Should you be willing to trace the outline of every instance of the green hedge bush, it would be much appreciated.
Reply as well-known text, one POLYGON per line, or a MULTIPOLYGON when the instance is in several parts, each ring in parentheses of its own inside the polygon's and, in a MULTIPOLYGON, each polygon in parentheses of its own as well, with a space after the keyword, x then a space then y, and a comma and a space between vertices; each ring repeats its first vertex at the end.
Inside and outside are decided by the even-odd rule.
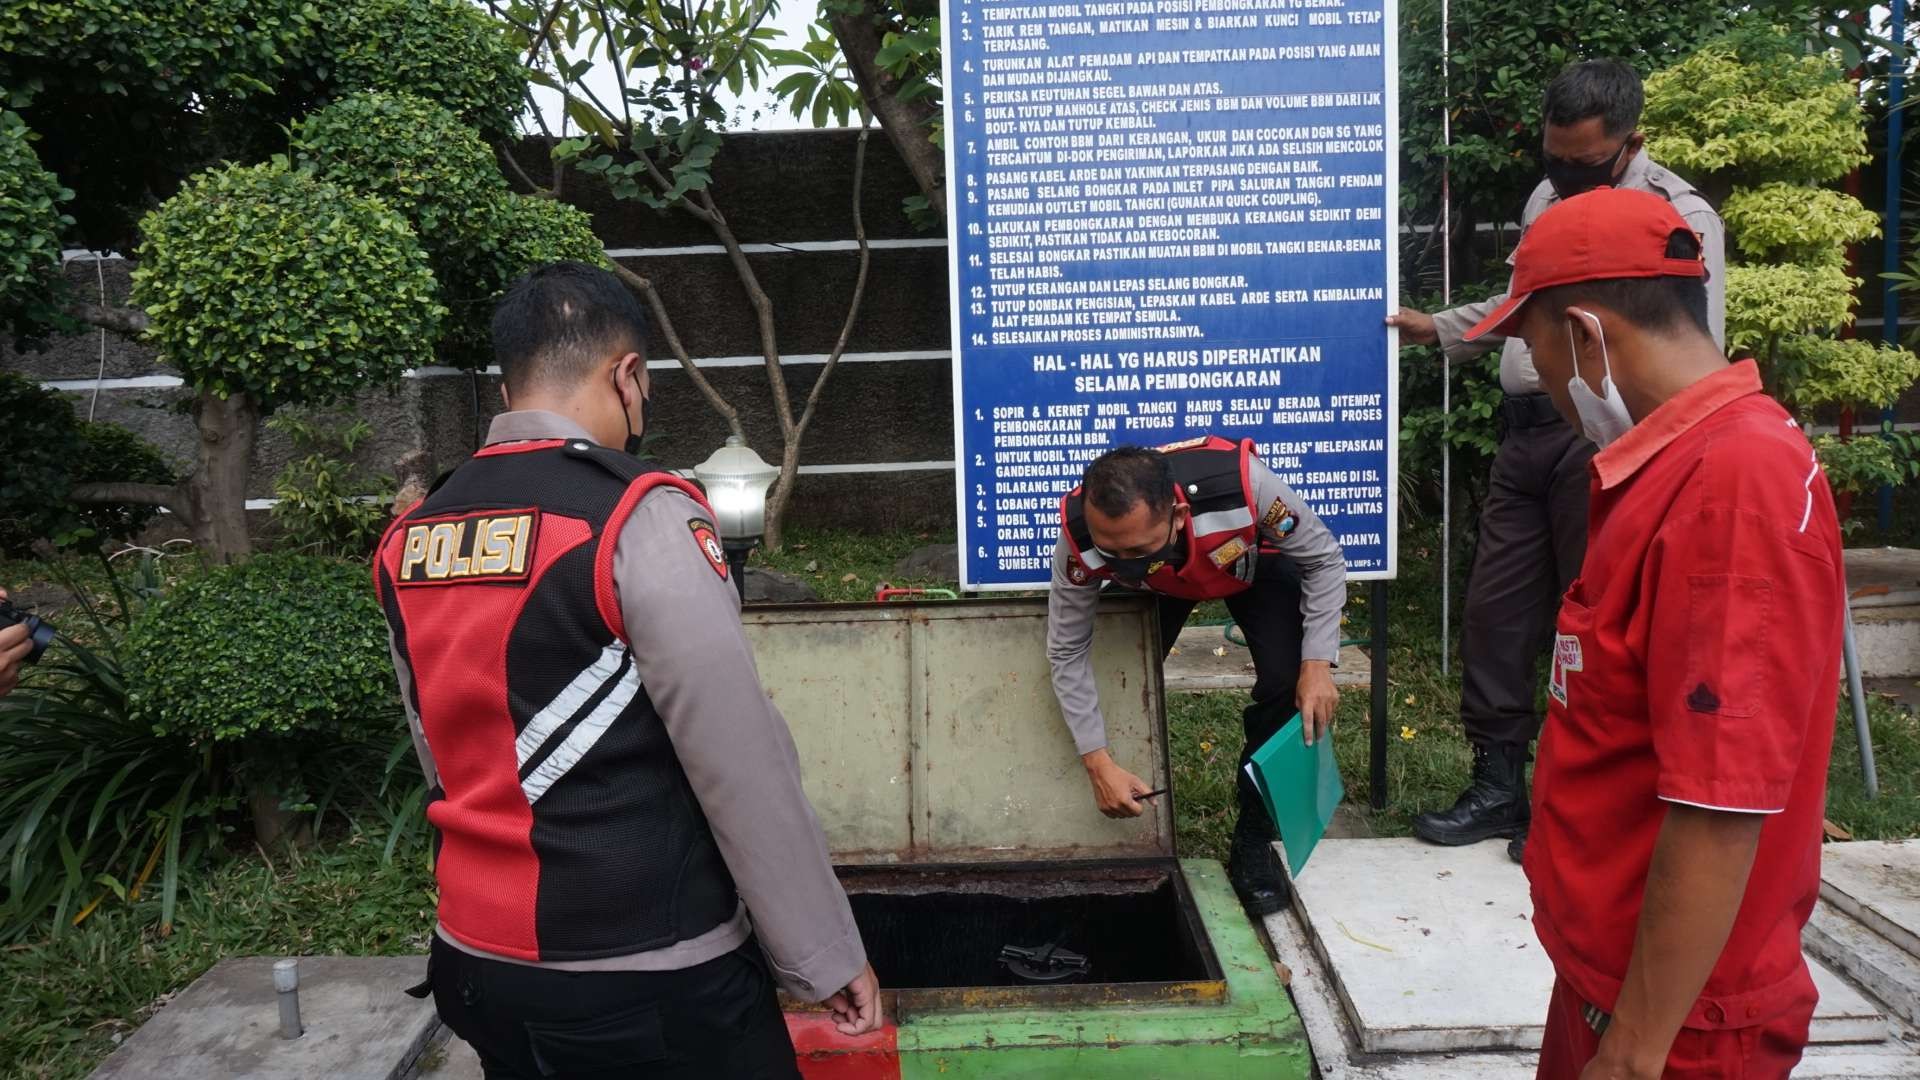
POLYGON ((460 0, 352 0, 329 14, 327 31, 333 83, 342 90, 379 90, 405 92, 440 103, 491 141, 510 137, 523 104, 527 81, 520 57, 497 24, 475 6, 460 0))
POLYGON ((122 539, 135 535, 157 512, 145 506, 76 505, 67 496, 75 484, 114 480, 169 484, 175 479, 172 469, 158 451, 118 425, 79 421, 67 399, 22 376, 0 372, 0 446, 0 459, 8 463, 0 472, 0 555, 26 557, 37 540, 122 539))
POLYGON ((399 708, 385 625, 364 564, 304 555, 268 554, 180 583, 133 621, 125 648, 130 712, 163 735, 179 735, 197 742, 221 742, 287 735, 348 736, 391 721, 399 708))
POLYGON ((202 172, 144 220, 138 267, 133 274, 133 301, 152 319, 147 338, 193 387, 222 395, 245 392, 265 410, 289 403, 325 403, 347 397, 371 384, 389 383, 407 368, 429 364, 443 311, 425 253, 405 219, 377 199, 355 195, 279 161, 254 167, 228 166, 202 172))

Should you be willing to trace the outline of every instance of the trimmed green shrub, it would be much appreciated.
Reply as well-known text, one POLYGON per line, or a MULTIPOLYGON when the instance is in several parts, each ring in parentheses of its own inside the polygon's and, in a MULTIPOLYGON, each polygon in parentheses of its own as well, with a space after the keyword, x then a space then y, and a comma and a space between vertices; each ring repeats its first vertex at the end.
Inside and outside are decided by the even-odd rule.
POLYGON ((1817 184, 1838 178, 1867 161, 1866 117, 1852 83, 1834 54, 1807 52, 1801 39, 1782 28, 1741 31, 1709 44, 1692 56, 1647 79, 1647 109, 1641 121, 1648 134, 1647 151, 1657 161, 1687 177, 1727 171, 1748 185, 1775 179, 1797 184, 1817 184))
POLYGON ((407 368, 429 363, 443 312, 425 254, 406 220, 378 200, 352 194, 280 162, 248 167, 228 166, 203 172, 143 221, 139 265, 133 276, 133 301, 151 317, 148 338, 193 387, 220 395, 247 393, 265 410, 289 403, 322 403, 341 399, 372 383, 390 382, 407 368))
POLYGON ((62 79, 89 92, 118 97, 155 94, 182 98, 205 93, 236 95, 270 92, 278 83, 280 68, 308 52, 318 9, 302 0, 18 0, 0 6, 0 81, 15 94, 30 97, 37 88, 25 75, 42 67, 55 69, 62 79))
POLYGON ((160 734, 179 735, 198 743, 250 740, 265 736, 350 734, 374 721, 390 720, 398 708, 386 626, 363 564, 303 555, 265 553, 241 564, 217 568, 175 587, 134 621, 126 640, 129 711, 160 734))
POLYGON ((440 265, 463 257, 489 231, 495 202, 509 191, 492 153, 474 130, 441 105, 404 93, 364 92, 345 97, 297 122, 292 128, 292 146, 299 163, 310 167, 323 180, 360 195, 377 197, 408 220, 420 241, 440 265))
POLYGON ((442 338, 442 359, 455 366, 473 368, 491 364, 490 321, 496 301, 515 280, 536 266, 560 260, 575 260, 599 266, 608 265, 601 240, 593 232, 590 214, 555 200, 507 193, 489 206, 487 233, 469 253, 456 280, 450 282, 444 296, 449 312, 442 338))
POLYGON ((62 233, 74 223, 62 212, 59 205, 74 195, 42 166, 29 140, 30 134, 23 120, 15 113, 0 110, 0 322, 20 338, 35 338, 47 328, 47 318, 56 305, 65 285, 60 275, 62 233))
POLYGON ((510 137, 523 103, 527 80, 521 58, 496 24, 476 7, 461 0, 353 0, 327 15, 334 84, 344 91, 371 90, 406 92, 442 104, 490 141, 510 137))
POLYGON ((87 423, 76 418, 68 400, 27 378, 0 372, 0 440, 0 459, 8 463, 0 472, 0 554, 18 558, 31 554, 34 541, 131 537, 157 512, 147 506, 77 505, 67 499, 73 485, 115 479, 157 484, 173 482, 173 471, 156 450, 125 429, 106 423, 87 423))

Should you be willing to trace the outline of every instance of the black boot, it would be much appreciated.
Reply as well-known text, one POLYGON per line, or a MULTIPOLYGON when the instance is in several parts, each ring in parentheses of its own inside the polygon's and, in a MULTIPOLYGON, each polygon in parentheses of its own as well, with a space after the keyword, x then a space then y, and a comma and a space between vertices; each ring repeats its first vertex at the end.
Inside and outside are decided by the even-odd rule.
POLYGON ((1507 852, 1511 860, 1517 864, 1523 864, 1525 848, 1527 841, 1527 832, 1523 831, 1508 842, 1507 852))
POLYGON ((1288 882, 1271 846, 1278 838, 1263 805, 1256 800, 1250 805, 1243 792, 1227 865, 1228 878, 1247 912, 1257 918, 1279 911, 1287 905, 1290 894, 1288 882))
POLYGON ((1524 834, 1531 819, 1525 776, 1526 748, 1509 744, 1475 745, 1472 783, 1448 811, 1420 814, 1412 820, 1412 831, 1423 840, 1446 846, 1470 845, 1494 837, 1515 837, 1524 834))

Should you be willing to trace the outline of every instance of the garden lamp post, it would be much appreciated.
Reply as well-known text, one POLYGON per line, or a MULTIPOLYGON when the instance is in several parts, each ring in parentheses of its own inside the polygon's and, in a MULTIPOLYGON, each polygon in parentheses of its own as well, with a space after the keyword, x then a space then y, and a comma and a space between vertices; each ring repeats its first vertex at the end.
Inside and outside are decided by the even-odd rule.
POLYGON ((735 583, 743 602, 745 597, 744 573, 747 556, 764 534, 767 490, 780 473, 745 445, 743 437, 731 434, 722 447, 693 469, 694 477, 704 488, 716 518, 716 525, 735 583))

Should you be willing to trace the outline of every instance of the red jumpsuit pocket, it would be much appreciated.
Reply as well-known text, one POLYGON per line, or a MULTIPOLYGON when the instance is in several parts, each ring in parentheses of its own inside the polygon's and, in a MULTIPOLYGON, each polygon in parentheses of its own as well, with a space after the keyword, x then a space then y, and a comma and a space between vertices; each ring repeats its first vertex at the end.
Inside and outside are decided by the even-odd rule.
POLYGON ((1689 575, 1685 675, 1673 692, 1680 694, 1681 702, 1658 702, 1655 707, 1678 705, 1688 712, 1710 717, 1747 718, 1758 715, 1766 703, 1773 661, 1769 654, 1772 596, 1770 579, 1729 574, 1689 575))

